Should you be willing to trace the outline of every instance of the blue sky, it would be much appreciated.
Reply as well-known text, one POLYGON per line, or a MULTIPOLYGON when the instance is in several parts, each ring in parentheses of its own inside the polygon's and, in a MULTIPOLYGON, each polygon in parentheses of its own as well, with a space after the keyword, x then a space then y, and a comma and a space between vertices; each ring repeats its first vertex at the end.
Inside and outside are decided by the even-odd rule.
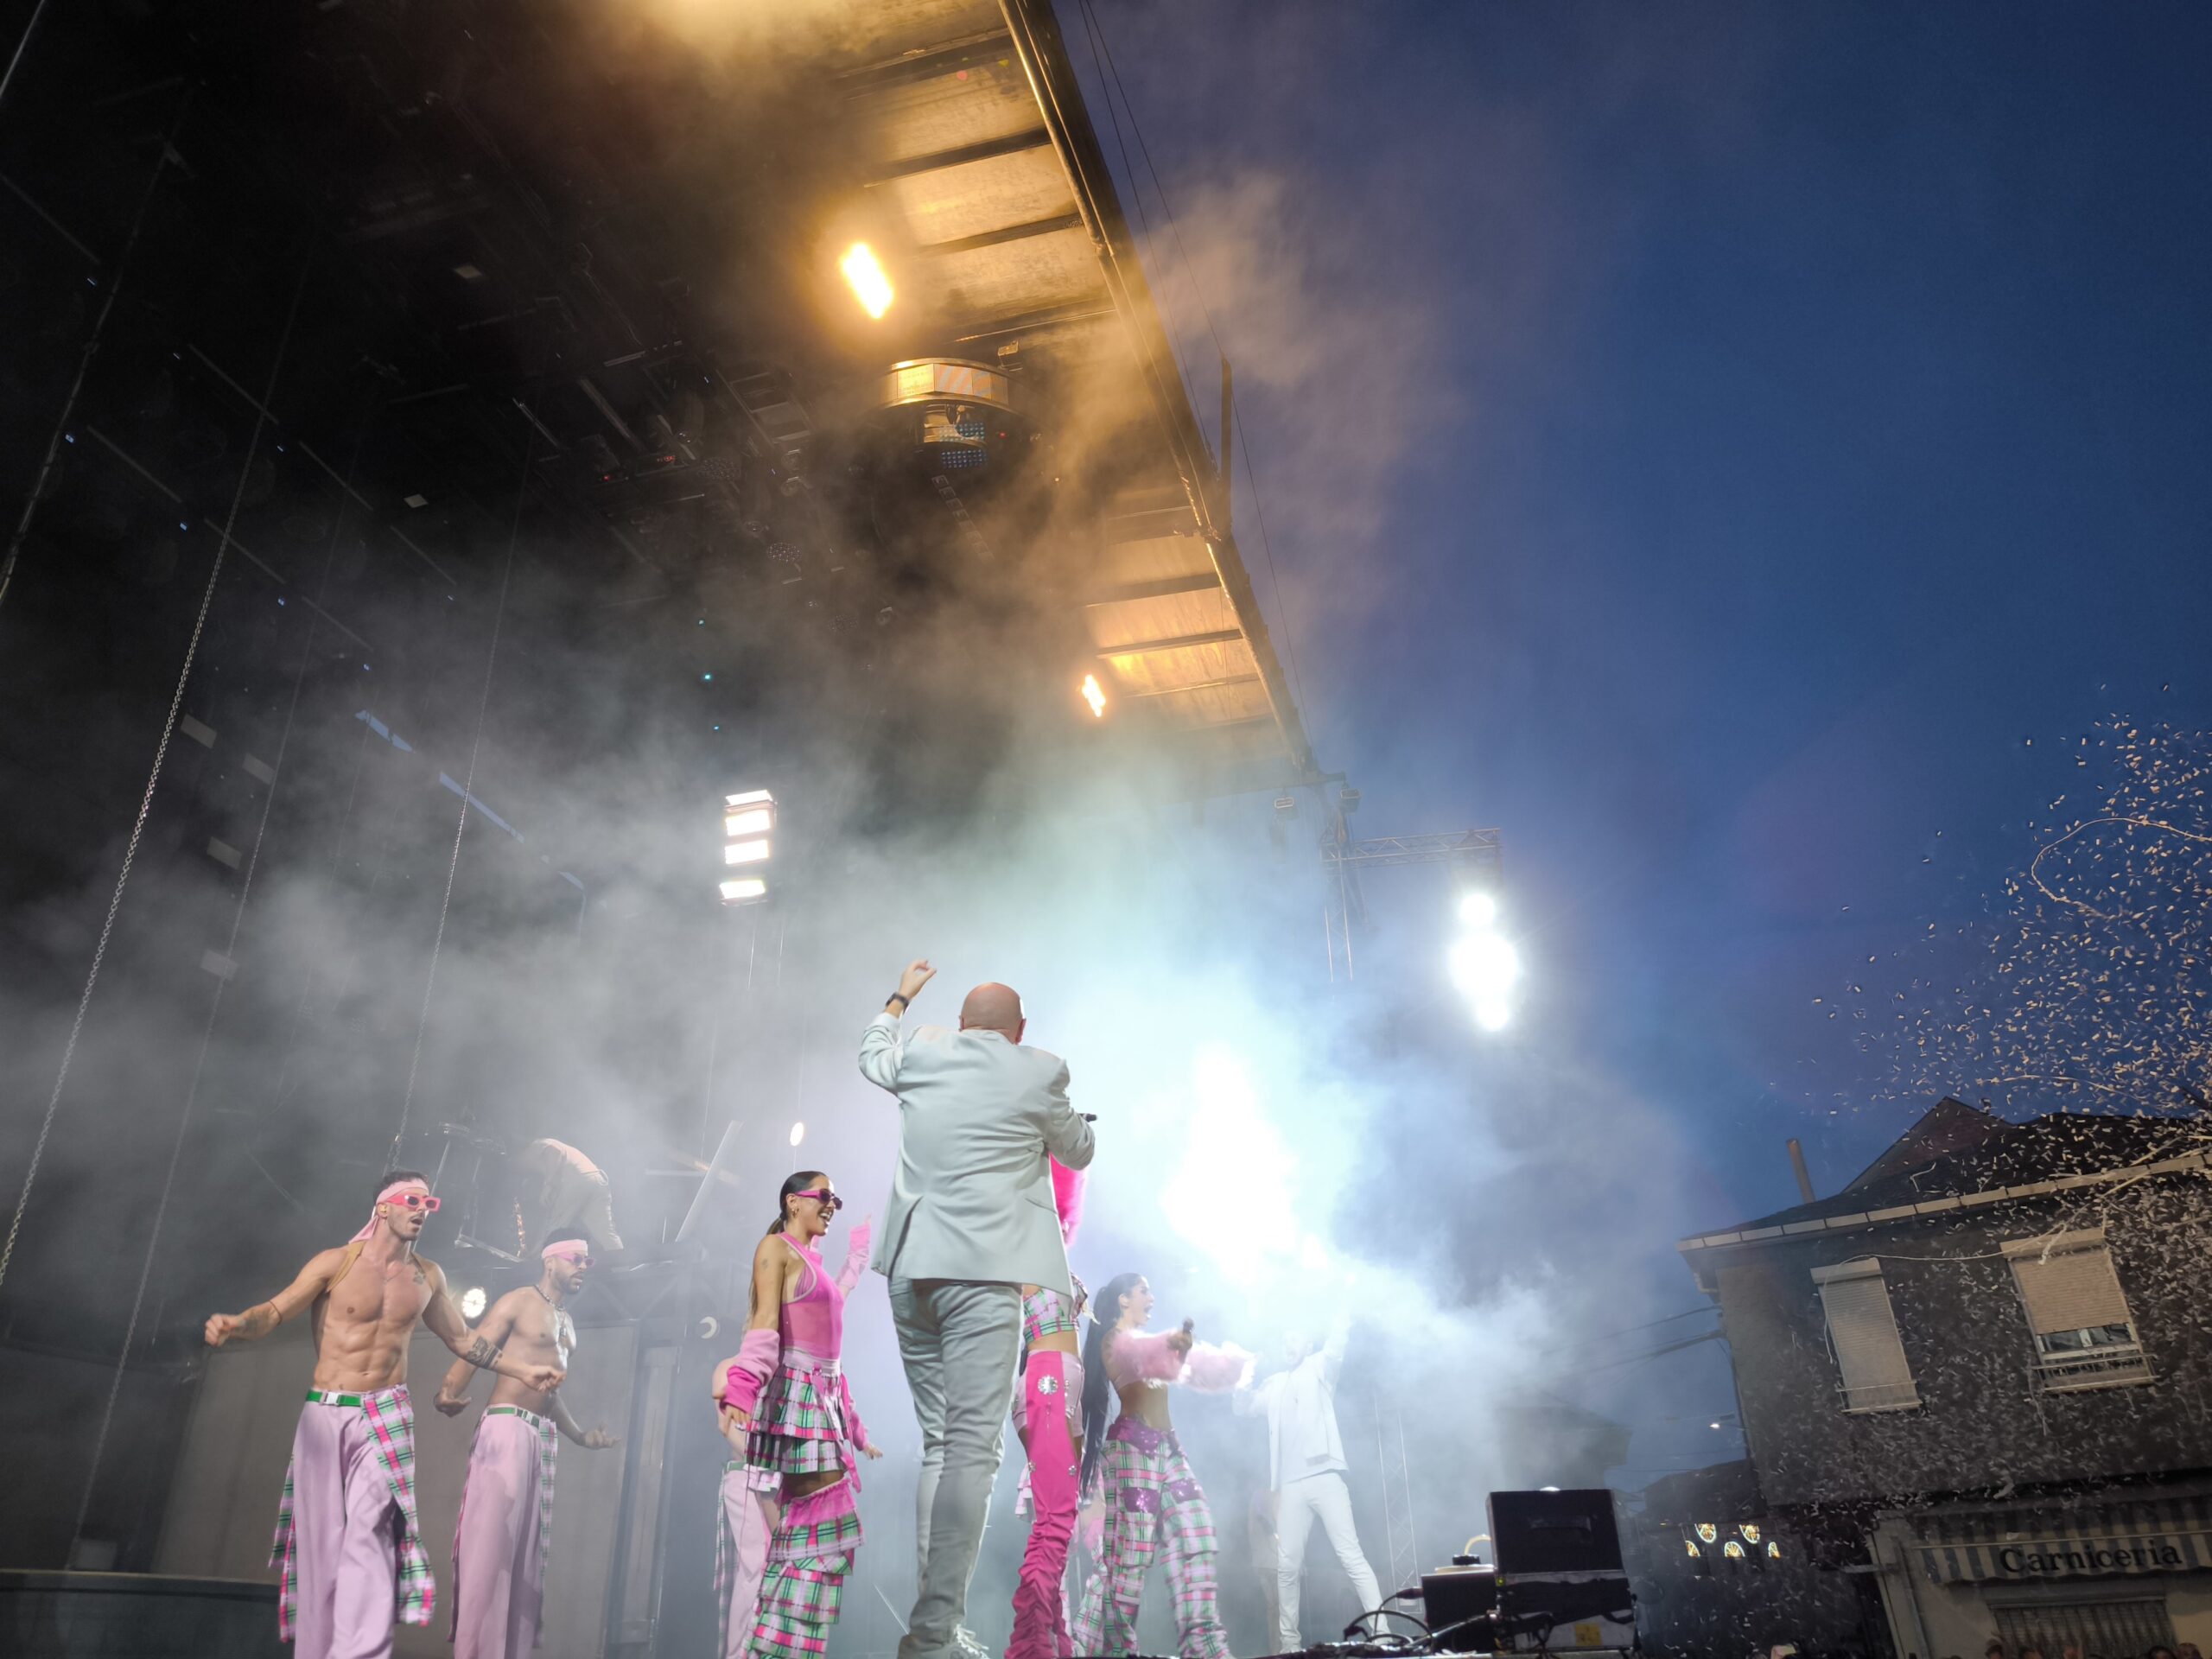
MULTIPOLYGON (((1325 756, 1366 791, 1365 830, 1500 825, 1556 1037, 1600 1052, 1677 1117, 1708 1171, 1712 1223, 1792 1201, 1782 1139, 1806 1135, 1824 1189, 1849 1176, 1904 1120, 1812 1004, 1866 962, 1971 913, 2030 851, 2056 745, 2112 713, 2205 726, 2211 432, 2212 99, 2205 97, 2212 20, 2185 8, 1128 4, 1096 10, 1237 374, 1308 715, 1325 756)), ((1191 338, 1205 327, 1173 271, 1160 283, 1191 338)), ((1091 72, 1081 12, 1063 8, 1072 54, 1091 72)), ((1239 531, 1267 582, 1248 492, 1239 531)), ((1118 143, 1094 80, 1094 113, 1118 165, 1118 143)))
MULTIPOLYGON (((1699 1300, 1670 1240, 1796 1202, 1783 1141, 1803 1137, 1822 1192, 1848 1179, 1911 1119, 1888 1063, 1861 1055, 1831 1011, 1849 985, 1904 977, 1904 957, 1980 918, 2078 776, 2063 748, 2111 715, 2212 728, 2212 474, 2202 461, 2211 430, 2212 16, 2181 6, 1365 5, 1096 2, 1136 128, 1116 132, 1078 4, 1060 10, 1110 158, 1128 156, 1158 239, 1151 260, 1211 409, 1215 372, 1186 265, 1233 359, 1274 558, 1271 571, 1241 474, 1239 537, 1291 647, 1323 762, 1352 772, 1365 834, 1497 824, 1507 838, 1509 906, 1528 931, 1538 1068, 1594 1071, 1667 1128, 1678 1160, 1644 1212, 1608 1220, 1644 1234, 1653 1312, 1699 1300), (1168 241, 1147 150, 1184 240, 1168 241)), ((1713 1348, 1619 1373, 1580 1397, 1638 1422, 1629 1484, 1734 1449, 1724 1357, 1713 1348)), ((1373 970, 1433 990, 1436 889, 1378 877, 1373 970)))

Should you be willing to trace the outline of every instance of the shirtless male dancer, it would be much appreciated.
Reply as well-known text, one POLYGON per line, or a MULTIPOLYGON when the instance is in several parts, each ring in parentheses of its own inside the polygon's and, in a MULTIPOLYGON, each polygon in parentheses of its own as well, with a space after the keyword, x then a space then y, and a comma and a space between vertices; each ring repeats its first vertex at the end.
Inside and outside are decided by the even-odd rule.
POLYGON ((465 1361, 545 1392, 558 1387, 564 1374, 556 1365, 505 1358, 492 1343, 470 1332, 436 1266, 415 1253, 414 1243, 438 1201, 417 1173, 393 1170, 379 1179, 371 1220, 346 1246, 317 1253, 284 1291, 241 1314, 213 1314, 204 1328, 208 1346, 261 1338, 303 1311, 313 1319, 316 1360, 286 1478, 270 1565, 283 1573, 279 1607, 279 1639, 295 1642, 299 1659, 385 1659, 393 1650, 394 1621, 428 1624, 435 1592, 429 1560, 421 1541, 412 1483, 413 1421, 405 1378, 409 1343, 419 1320, 465 1361))
MULTIPOLYGON (((559 1394, 536 1390, 510 1377, 500 1376, 477 1430, 454 1533, 452 1637, 457 1659, 525 1659, 538 1644, 553 1505, 557 1432, 583 1448, 598 1450, 618 1443, 602 1428, 580 1429, 559 1394)), ((542 1247, 540 1280, 500 1297, 478 1325, 476 1333, 521 1363, 568 1367, 576 1338, 575 1323, 564 1306, 579 1292, 593 1260, 590 1240, 580 1228, 556 1232, 542 1247)), ((448 1370, 434 1405, 449 1417, 465 1410, 475 1367, 461 1357, 448 1370)))

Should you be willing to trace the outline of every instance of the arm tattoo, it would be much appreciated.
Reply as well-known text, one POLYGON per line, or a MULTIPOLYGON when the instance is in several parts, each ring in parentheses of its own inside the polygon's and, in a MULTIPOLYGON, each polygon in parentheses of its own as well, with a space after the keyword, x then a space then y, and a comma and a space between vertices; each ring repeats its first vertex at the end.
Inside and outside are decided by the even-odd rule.
POLYGON ((478 1336, 462 1357, 473 1367, 489 1370, 495 1366, 502 1352, 502 1348, 494 1346, 485 1338, 478 1336))

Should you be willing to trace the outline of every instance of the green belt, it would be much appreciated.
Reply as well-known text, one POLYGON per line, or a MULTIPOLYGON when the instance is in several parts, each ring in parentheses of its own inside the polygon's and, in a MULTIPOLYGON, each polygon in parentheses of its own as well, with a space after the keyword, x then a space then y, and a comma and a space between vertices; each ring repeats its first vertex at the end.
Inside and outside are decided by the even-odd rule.
POLYGON ((310 1388, 306 1394, 306 1402, 352 1409, 359 1409, 362 1408, 367 1396, 359 1394, 330 1392, 310 1388))
POLYGON ((546 1426, 546 1420, 526 1409, 512 1404, 489 1406, 483 1414, 486 1417, 502 1414, 513 1415, 523 1419, 537 1429, 543 1429, 546 1426))

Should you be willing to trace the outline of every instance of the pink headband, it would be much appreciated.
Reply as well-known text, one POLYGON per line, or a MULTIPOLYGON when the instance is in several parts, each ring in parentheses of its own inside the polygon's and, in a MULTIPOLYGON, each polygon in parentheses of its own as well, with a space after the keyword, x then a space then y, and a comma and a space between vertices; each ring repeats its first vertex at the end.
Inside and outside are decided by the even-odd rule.
POLYGON ((379 1192, 374 1202, 369 1221, 353 1237, 353 1242, 364 1242, 375 1233, 381 1219, 377 1212, 385 1204, 402 1192, 419 1187, 427 1194, 428 1184, 417 1179, 410 1178, 395 1182, 379 1192))
POLYGON ((588 1257, 591 1252, 588 1241, 570 1239, 549 1243, 541 1249, 541 1260, 549 1260, 559 1257, 588 1257))

